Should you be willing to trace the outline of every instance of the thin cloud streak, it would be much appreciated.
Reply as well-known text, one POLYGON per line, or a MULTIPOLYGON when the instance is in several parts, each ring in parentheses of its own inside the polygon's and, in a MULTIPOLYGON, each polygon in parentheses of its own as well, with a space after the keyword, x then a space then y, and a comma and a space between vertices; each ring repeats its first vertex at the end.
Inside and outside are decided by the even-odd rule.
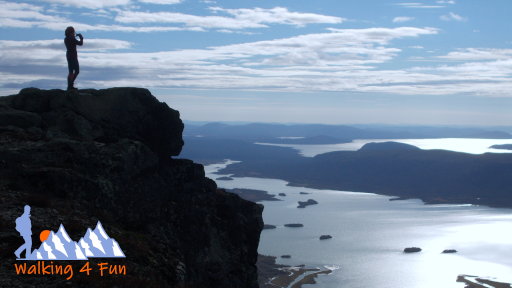
POLYGON ((400 23, 407 22, 411 21, 415 19, 414 17, 400 16, 399 17, 395 17, 392 21, 394 23, 400 23))
POLYGON ((445 15, 441 15, 440 18, 441 20, 446 21, 452 21, 463 22, 467 21, 467 18, 465 17, 463 17, 455 13, 451 12, 449 12, 449 13, 445 15))
POLYGON ((208 29, 215 28, 241 29, 252 28, 268 28, 268 24, 279 24, 296 26, 301 27, 310 24, 335 24, 342 23, 345 19, 338 17, 327 16, 318 14, 293 12, 289 11, 287 8, 277 7, 270 9, 257 8, 251 9, 225 9, 218 7, 212 7, 210 10, 217 13, 225 13, 233 17, 219 16, 200 16, 180 13, 168 12, 159 12, 119 11, 115 19, 118 23, 165 23, 182 24, 191 27, 199 27, 208 29))

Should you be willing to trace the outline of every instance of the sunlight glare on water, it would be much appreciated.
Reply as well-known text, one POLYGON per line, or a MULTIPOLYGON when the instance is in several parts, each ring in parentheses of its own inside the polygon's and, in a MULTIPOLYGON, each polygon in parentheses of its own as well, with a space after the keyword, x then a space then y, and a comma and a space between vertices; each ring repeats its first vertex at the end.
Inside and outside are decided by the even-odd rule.
POLYGON ((485 139, 463 138, 442 138, 438 139, 356 139, 349 143, 333 144, 306 145, 304 144, 280 144, 258 143, 256 144, 267 145, 285 147, 289 147, 298 150, 302 156, 313 157, 320 154, 336 151, 357 151, 363 146, 368 143, 379 143, 393 141, 407 144, 415 146, 421 149, 428 150, 437 149, 474 154, 493 153, 512 153, 512 150, 489 148, 493 145, 512 144, 512 139, 485 139))
MULTIPOLYGON (((272 194, 285 193, 286 197, 277 197, 283 201, 265 201, 263 215, 264 223, 276 225, 276 229, 262 231, 259 248, 261 254, 277 256, 278 263, 289 265, 305 264, 310 267, 340 267, 331 274, 318 277, 316 287, 329 288, 347 287, 356 288, 378 287, 383 288, 405 287, 410 288, 463 288, 464 284, 456 282, 457 276, 461 274, 485 277, 508 283, 512 282, 512 218, 512 210, 468 205, 425 205, 419 200, 389 201, 390 197, 368 193, 347 192, 287 186, 287 182, 281 180, 243 177, 232 180, 217 180, 218 186, 226 189, 241 188, 264 190, 272 194), (320 204, 297 210, 297 202, 315 199, 320 204), (404 247, 422 247, 421 253, 403 254, 404 247), (305 226, 299 229, 283 227, 287 223, 301 223, 305 226), (320 242, 319 235, 330 234, 334 238, 320 242), (457 254, 441 254, 444 249, 457 249, 457 254), (285 254, 292 255, 291 259, 283 259, 278 257, 285 254), (300 192, 311 193, 304 196, 300 192)), ((206 165, 207 176, 215 180, 222 175, 212 174, 227 164, 206 165)))

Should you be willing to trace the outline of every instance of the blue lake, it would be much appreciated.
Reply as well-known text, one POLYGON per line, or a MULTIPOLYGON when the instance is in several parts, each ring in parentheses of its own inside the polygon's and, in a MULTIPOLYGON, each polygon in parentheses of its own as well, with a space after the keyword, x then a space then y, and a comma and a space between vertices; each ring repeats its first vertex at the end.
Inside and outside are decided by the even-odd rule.
MULTIPOLYGON (((328 267, 336 270, 329 275, 319 275, 316 287, 336 287, 423 288, 464 287, 463 283, 455 283, 459 274, 477 275, 512 283, 512 209, 498 209, 468 205, 425 205, 419 200, 389 201, 390 197, 373 194, 314 189, 288 186, 281 180, 243 177, 229 181, 215 180, 220 188, 243 188, 265 190, 271 194, 286 193, 281 201, 265 201, 263 216, 265 224, 278 225, 277 229, 262 231, 259 249, 260 254, 278 256, 290 253, 291 259, 278 258, 278 263, 293 265, 305 264, 311 267, 328 267), (305 201, 313 198, 320 204, 297 209, 297 201, 305 201), (423 252, 405 255, 402 249, 413 246, 423 248, 423 252), (303 223, 304 228, 292 228, 282 227, 287 223, 303 223), (457 254, 441 254, 444 249, 457 249, 457 254), (321 241, 318 236, 329 233, 334 238, 321 241), (304 196, 299 192, 312 193, 304 196)), ((208 178, 216 179, 222 175, 212 174, 229 163, 205 166, 208 178)))

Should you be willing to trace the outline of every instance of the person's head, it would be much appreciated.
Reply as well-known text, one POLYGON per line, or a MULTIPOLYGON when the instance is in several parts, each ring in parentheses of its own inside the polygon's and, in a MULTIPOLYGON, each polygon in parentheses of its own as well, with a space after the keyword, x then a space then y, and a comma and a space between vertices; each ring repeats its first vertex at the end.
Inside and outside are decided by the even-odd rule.
POLYGON ((24 208, 24 213, 30 216, 30 212, 31 208, 29 205, 25 205, 24 208))
POLYGON ((65 35, 66 37, 70 36, 74 36, 75 34, 75 30, 72 26, 68 26, 70 27, 67 27, 65 31, 65 35))

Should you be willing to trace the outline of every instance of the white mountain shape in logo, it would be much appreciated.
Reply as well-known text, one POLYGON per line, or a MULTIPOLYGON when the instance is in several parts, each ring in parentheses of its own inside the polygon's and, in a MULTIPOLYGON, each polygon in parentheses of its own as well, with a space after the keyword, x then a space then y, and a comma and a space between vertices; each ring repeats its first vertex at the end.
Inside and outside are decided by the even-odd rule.
POLYGON ((109 237, 106 233, 99 220, 94 230, 88 228, 86 234, 78 242, 74 241, 70 238, 63 225, 61 224, 57 233, 51 232, 47 239, 43 242, 39 248, 34 250, 30 259, 35 260, 87 260, 88 257, 95 258, 105 257, 110 258, 115 257, 124 258, 125 256, 116 240, 109 237))
POLYGON ((65 229, 63 225, 61 224, 57 233, 51 232, 47 239, 41 244, 40 248, 33 251, 32 255, 32 259, 37 260, 87 260, 87 258, 84 254, 82 250, 76 241, 72 241, 65 229))
POLYGON ((79 244, 81 248, 85 251, 85 255, 92 258, 99 257, 119 257, 123 258, 125 256, 118 243, 115 239, 113 239, 108 236, 99 220, 94 230, 88 228, 86 233, 84 237, 79 240, 79 244))

